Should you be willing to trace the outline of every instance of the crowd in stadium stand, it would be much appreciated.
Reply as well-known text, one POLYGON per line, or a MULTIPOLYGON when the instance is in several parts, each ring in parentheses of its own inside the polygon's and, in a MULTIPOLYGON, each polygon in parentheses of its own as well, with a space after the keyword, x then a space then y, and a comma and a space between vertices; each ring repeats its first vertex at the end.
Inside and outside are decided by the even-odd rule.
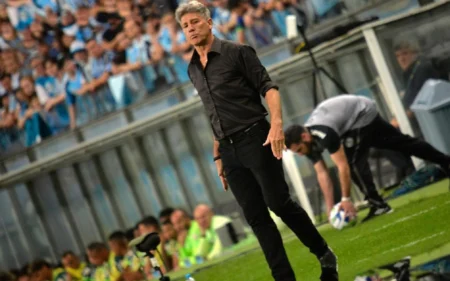
MULTIPOLYGON (((0 4, 0 151, 4 151, 16 142, 28 146, 38 143, 43 139, 83 124, 135 101, 137 89, 144 87, 147 95, 174 84, 188 82, 187 67, 193 49, 187 42, 174 16, 174 12, 179 3, 175 0, 9 0, 0 4)), ((215 36, 248 44, 256 48, 272 44, 286 35, 285 17, 301 4, 295 0, 264 0, 249 2, 245 0, 203 0, 210 9, 214 24, 213 28, 215 36)))
POLYGON ((93 242, 88 245, 85 251, 85 257, 81 257, 69 250, 62 254, 58 264, 51 264, 43 259, 37 259, 19 269, 11 270, 7 272, 0 272, 0 281, 130 281, 159 280, 160 275, 151 265, 149 258, 142 253, 133 250, 128 244, 134 239, 155 232, 159 234, 161 241, 157 249, 155 256, 161 266, 161 270, 166 273, 199 264, 217 257, 224 252, 224 246, 220 240, 216 230, 227 225, 232 220, 228 217, 215 215, 209 206, 202 204, 196 207, 193 214, 193 218, 183 210, 179 209, 167 208, 161 211, 158 219, 152 216, 145 217, 132 228, 124 231, 115 231, 109 235, 107 244, 100 242, 93 242))

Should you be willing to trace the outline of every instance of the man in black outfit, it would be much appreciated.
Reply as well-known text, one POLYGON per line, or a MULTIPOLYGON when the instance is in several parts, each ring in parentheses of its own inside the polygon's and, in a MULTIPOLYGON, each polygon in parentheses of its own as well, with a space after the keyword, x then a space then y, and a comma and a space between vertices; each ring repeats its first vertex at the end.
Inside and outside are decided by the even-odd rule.
POLYGON ((230 188, 243 211, 246 219, 257 237, 276 281, 295 281, 295 275, 286 255, 281 236, 268 211, 267 206, 284 221, 320 261, 322 270, 321 281, 338 281, 336 257, 323 239, 304 210, 290 198, 289 189, 285 180, 281 159, 284 148, 284 136, 282 124, 281 103, 278 88, 271 80, 266 70, 251 47, 215 38, 212 33, 212 22, 209 10, 196 0, 182 5, 177 9, 176 17, 182 28, 187 39, 195 48, 188 70, 190 78, 203 102, 214 133, 214 158, 221 181, 225 190, 230 188), (267 112, 261 102, 261 96, 266 99, 270 111, 271 125, 265 119, 267 112))
POLYGON ((380 117, 375 102, 365 97, 350 95, 341 95, 325 100, 314 109, 304 126, 292 125, 286 131, 286 146, 295 153, 306 156, 313 162, 319 184, 324 195, 329 213, 334 204, 332 183, 329 176, 327 168, 321 154, 327 149, 338 170, 340 182, 343 195, 341 202, 351 201, 349 196, 352 179, 365 195, 371 207, 369 214, 363 221, 371 219, 377 216, 392 212, 391 208, 378 193, 375 185, 368 161, 370 147, 397 151, 409 156, 415 156, 440 165, 448 175, 450 171, 450 156, 444 154, 422 140, 405 135, 380 117))

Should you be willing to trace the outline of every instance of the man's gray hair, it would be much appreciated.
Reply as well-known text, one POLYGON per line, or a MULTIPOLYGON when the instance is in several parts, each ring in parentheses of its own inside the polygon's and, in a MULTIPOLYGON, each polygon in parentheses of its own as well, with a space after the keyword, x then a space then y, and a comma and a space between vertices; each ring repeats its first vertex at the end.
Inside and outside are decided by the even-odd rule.
POLYGON ((396 39, 395 39, 393 43, 394 51, 404 50, 406 49, 415 52, 419 53, 421 49, 417 39, 414 35, 408 35, 406 36, 401 36, 396 39))
POLYGON ((211 15, 209 10, 206 6, 199 2, 194 0, 195 1, 189 1, 180 5, 177 9, 175 13, 176 19, 179 24, 181 24, 181 19, 185 14, 192 13, 196 13, 200 14, 203 18, 207 19, 207 20, 211 18, 211 15))

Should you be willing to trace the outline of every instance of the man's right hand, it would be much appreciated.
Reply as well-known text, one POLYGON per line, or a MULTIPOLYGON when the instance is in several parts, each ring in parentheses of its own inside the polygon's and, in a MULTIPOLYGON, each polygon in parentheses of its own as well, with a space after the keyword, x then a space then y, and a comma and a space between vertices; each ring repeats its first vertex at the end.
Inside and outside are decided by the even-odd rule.
POLYGON ((228 189, 228 183, 224 174, 222 161, 223 160, 219 159, 215 161, 216 166, 218 174, 219 177, 222 183, 223 188, 226 192, 228 189))
POLYGON ((351 218, 355 218, 357 213, 355 208, 352 202, 350 201, 341 201, 340 207, 344 210, 345 214, 350 216, 351 218))

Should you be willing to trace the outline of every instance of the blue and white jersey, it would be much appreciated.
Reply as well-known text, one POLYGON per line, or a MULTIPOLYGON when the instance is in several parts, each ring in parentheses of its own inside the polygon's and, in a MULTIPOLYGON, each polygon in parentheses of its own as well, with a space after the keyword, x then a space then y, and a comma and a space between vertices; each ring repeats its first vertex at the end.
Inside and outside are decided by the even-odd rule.
POLYGON ((81 89, 84 83, 86 82, 84 77, 81 71, 77 70, 74 77, 69 77, 67 74, 64 80, 66 99, 66 103, 70 106, 70 105, 74 105, 76 102, 77 93, 76 92, 81 89))
POLYGON ((26 4, 18 7, 8 7, 8 17, 11 23, 16 30, 20 32, 28 28, 34 20, 34 10, 32 5, 28 5, 26 4))
POLYGON ((126 58, 128 63, 135 63, 141 61, 139 62, 145 63, 149 61, 150 59, 151 44, 149 39, 148 36, 142 36, 138 39, 135 39, 127 49, 126 52, 126 58))
POLYGON ((59 10, 58 4, 56 0, 33 0, 33 4, 39 9, 44 11, 48 8, 50 8, 53 12, 57 13, 59 10))
POLYGON ((99 58, 97 58, 91 57, 89 61, 91 74, 93 79, 97 79, 103 75, 103 73, 107 72, 111 72, 112 68, 112 63, 113 57, 111 53, 107 52, 106 52, 99 58))
MULTIPOLYGON (((161 45, 166 52, 170 54, 169 61, 177 76, 178 82, 183 83, 189 81, 188 71, 187 73, 188 64, 180 55, 176 54, 171 54, 172 45, 172 41, 169 30, 165 27, 161 32, 159 37, 159 41, 161 45)), ((186 42, 185 36, 183 32, 179 30, 177 33, 177 43, 180 44, 186 42)))

